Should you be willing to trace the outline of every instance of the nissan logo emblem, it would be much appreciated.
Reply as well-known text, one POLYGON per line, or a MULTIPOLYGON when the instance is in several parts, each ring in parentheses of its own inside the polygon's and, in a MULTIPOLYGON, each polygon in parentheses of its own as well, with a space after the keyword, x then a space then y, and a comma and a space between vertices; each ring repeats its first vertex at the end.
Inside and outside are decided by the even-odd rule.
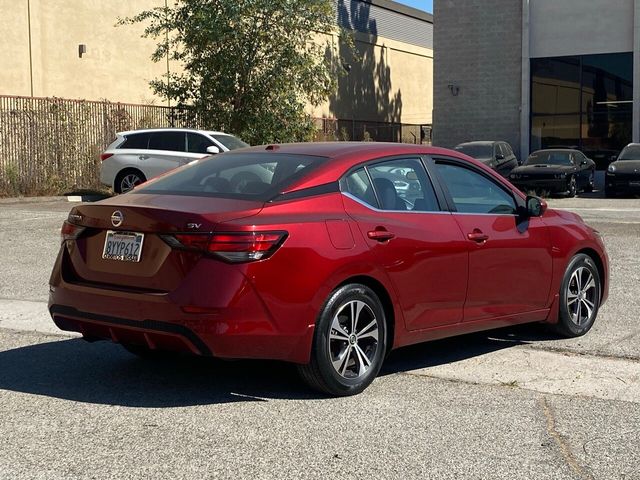
POLYGON ((119 211, 114 211, 111 216, 111 222, 114 227, 118 227, 122 225, 124 219, 124 215, 119 211))

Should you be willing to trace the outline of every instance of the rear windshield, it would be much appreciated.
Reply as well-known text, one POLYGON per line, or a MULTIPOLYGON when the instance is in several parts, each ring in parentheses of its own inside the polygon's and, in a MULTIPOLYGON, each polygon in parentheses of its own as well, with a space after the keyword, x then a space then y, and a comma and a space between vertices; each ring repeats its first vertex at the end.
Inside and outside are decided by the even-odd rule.
POLYGON ((215 155, 179 168, 165 176, 161 177, 135 189, 132 193, 201 196, 266 201, 275 197, 293 182, 307 175, 325 161, 326 157, 260 152, 258 153, 227 153, 215 155))
POLYGON ((632 146, 628 146, 623 149, 619 156, 618 160, 640 160, 640 146, 634 145, 632 146))
POLYGON ((524 165, 536 165, 540 164, 557 165, 563 165, 567 166, 572 165, 571 158, 571 151, 539 151, 531 154, 526 161, 524 165))
POLYGON ((211 134, 211 138, 212 137, 223 145, 230 150, 233 150, 241 148, 248 147, 249 145, 238 138, 231 135, 211 134))
POLYGON ((460 145, 454 148, 455 150, 463 153, 473 158, 491 158, 493 154, 493 148, 491 145, 471 144, 466 145, 460 145))

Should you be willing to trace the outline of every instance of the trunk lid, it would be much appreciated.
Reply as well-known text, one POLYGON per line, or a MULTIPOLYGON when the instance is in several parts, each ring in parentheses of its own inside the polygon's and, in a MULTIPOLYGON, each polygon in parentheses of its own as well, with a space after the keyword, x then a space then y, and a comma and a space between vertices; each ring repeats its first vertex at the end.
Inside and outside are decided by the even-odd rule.
POLYGON ((202 255, 196 252, 173 249, 162 239, 161 235, 182 232, 211 232, 219 229, 221 223, 258 214, 262 210, 263 202, 220 198, 137 194, 125 194, 92 204, 82 204, 73 209, 69 217, 71 222, 86 227, 75 241, 68 241, 63 261, 63 275, 68 282, 152 293, 164 293, 174 290, 199 261, 202 255), (110 231, 142 234, 140 259, 136 262, 102 258, 107 236, 110 231))

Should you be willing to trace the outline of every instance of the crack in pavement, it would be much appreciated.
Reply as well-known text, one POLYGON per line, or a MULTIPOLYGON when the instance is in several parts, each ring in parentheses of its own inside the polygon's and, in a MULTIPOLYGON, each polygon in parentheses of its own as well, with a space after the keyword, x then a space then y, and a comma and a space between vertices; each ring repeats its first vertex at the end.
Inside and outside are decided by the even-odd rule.
POLYGON ((546 396, 540 396, 538 402, 546 421, 546 430, 548 434, 554 441, 559 450, 562 457, 566 464, 583 480, 595 480, 594 475, 579 463, 573 454, 571 448, 562 435, 558 431, 556 427, 556 421, 551 408, 547 400, 546 396))

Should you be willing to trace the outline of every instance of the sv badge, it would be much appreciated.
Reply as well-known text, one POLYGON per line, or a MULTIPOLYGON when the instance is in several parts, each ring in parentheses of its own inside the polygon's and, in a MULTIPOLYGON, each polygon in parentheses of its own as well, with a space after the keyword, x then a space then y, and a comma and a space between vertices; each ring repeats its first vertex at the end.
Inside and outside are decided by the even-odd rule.
POLYGON ((187 223, 186 228, 192 230, 196 230, 201 228, 202 224, 200 223, 187 223))

